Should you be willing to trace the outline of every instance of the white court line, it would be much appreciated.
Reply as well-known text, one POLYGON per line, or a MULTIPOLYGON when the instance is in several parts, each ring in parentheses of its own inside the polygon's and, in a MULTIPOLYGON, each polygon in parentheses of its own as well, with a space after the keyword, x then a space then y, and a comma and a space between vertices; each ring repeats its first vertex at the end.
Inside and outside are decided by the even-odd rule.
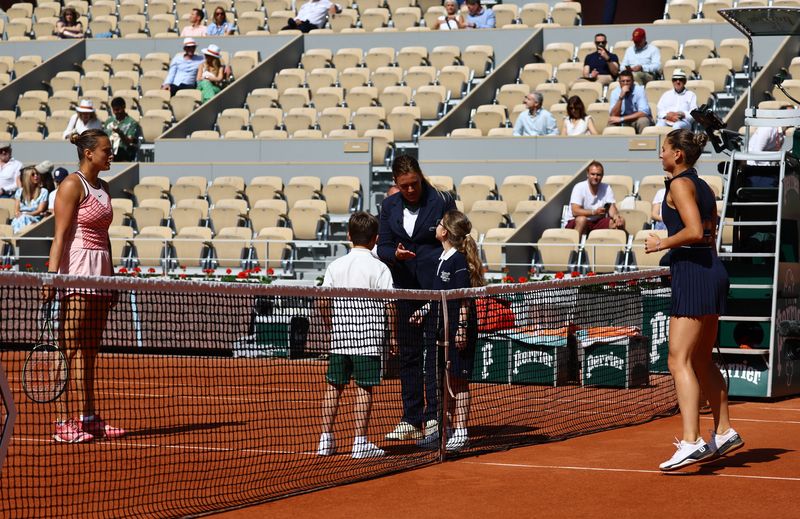
MULTIPOLYGON (((749 418, 734 417, 733 420, 735 422, 744 422, 767 423, 790 424, 800 424, 800 421, 780 420, 749 419, 749 418)), ((712 420, 712 422, 714 417, 706 416, 701 417, 706 420, 712 420)))
MULTIPOLYGON (((219 447, 211 447, 187 445, 175 444, 165 444, 149 443, 130 441, 105 441, 92 442, 92 445, 104 447, 125 447, 158 448, 198 451, 215 452, 237 452, 255 454, 277 454, 292 455, 317 456, 316 452, 307 452, 287 451, 260 449, 242 449, 219 447)), ((52 440, 48 438, 26 437, 14 437, 13 441, 20 441, 32 443, 45 443, 57 445, 52 440)))
POLYGON ((789 411, 800 412, 800 408, 795 408, 775 407, 753 407, 756 409, 768 410, 773 411, 789 411))
MULTIPOLYGON (((479 465, 494 466, 516 468, 525 468, 559 470, 589 471, 604 472, 643 473, 654 474, 664 474, 664 472, 657 470, 633 469, 591 467, 539 465, 485 462, 461 461, 461 463, 479 465)), ((712 476, 745 479, 758 479, 782 481, 800 481, 800 477, 757 476, 751 475, 742 475, 713 473, 708 475, 712 476)))

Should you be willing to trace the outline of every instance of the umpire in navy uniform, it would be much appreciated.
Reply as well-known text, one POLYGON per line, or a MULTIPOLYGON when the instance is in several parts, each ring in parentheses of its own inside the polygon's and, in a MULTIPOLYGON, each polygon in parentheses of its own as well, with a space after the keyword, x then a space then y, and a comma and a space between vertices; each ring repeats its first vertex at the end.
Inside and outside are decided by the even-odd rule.
MULTIPOLYGON (((417 161, 412 157, 403 154, 393 162, 393 176, 399 192, 385 199, 381 205, 378 245, 378 256, 390 267, 396 288, 432 290, 439 257, 442 252, 442 246, 435 236, 436 226, 446 212, 456 209, 453 197, 434 188, 424 176, 417 161)), ((425 301, 402 301, 398 303, 397 315, 401 388, 403 403, 403 418, 393 431, 386 435, 386 440, 400 440, 419 439, 438 430, 438 401, 436 371, 436 344, 424 345, 422 327, 409 325, 409 318, 425 301)))

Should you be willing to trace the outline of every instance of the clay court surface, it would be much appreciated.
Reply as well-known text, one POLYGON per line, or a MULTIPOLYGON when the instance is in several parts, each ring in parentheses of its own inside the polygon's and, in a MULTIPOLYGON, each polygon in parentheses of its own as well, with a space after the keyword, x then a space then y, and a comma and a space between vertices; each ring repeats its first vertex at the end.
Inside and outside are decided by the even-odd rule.
MULTIPOLYGON (((798 518, 796 498, 800 488, 800 397, 771 403, 758 402, 736 403, 731 410, 737 429, 746 441, 744 448, 720 460, 689 467, 671 474, 660 473, 656 466, 672 454, 671 438, 681 431, 678 415, 642 425, 608 431, 558 442, 471 457, 372 480, 297 496, 216 516, 225 519, 263 517, 410 517, 419 516, 443 518, 492 517, 678 517, 729 518, 733 517, 798 518)), ((701 426, 706 430, 712 426, 711 417, 702 417, 701 426)))

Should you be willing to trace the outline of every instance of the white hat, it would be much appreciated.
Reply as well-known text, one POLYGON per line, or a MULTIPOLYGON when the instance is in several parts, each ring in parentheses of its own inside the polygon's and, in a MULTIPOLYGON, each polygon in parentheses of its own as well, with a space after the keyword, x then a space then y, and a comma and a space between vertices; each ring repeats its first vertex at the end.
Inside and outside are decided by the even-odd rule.
POLYGON ((54 169, 54 165, 50 160, 45 160, 36 165, 35 168, 38 173, 43 174, 51 173, 54 169))
POLYGON ((76 109, 77 112, 84 113, 91 113, 95 112, 95 108, 94 108, 92 100, 86 99, 82 99, 76 109))
POLYGON ((686 79, 686 74, 683 69, 678 68, 673 71, 671 78, 673 79, 680 78, 686 79))
POLYGON ((183 47, 191 46, 196 47, 196 41, 191 37, 185 37, 183 43, 183 47))
POLYGON ((202 49, 202 53, 205 55, 214 57, 219 59, 221 56, 220 49, 217 45, 213 44, 209 44, 207 48, 202 49))

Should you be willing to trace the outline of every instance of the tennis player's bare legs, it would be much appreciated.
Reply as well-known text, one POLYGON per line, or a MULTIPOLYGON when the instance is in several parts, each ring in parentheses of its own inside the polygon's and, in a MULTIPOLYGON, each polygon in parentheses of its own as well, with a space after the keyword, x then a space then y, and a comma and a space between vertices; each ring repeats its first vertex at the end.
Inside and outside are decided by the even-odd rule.
POLYGON ((464 379, 451 376, 449 382, 455 398, 451 400, 451 409, 447 410, 453 415, 453 420, 452 427, 459 429, 463 429, 467 427, 469 419, 470 405, 470 395, 468 382, 464 379))
MULTIPOLYGON (((69 362, 70 370, 82 416, 93 416, 95 412, 94 385, 95 379, 96 360, 106 323, 109 306, 109 298, 89 297, 74 295, 65 299, 62 340, 69 362)), ((68 399, 65 406, 63 419, 69 419, 68 399)))
POLYGON ((714 315, 703 316, 702 335, 700 343, 694 352, 692 363, 702 390, 708 401, 713 413, 715 428, 714 432, 721 434, 726 432, 731 428, 728 409, 728 397, 726 384, 722 375, 712 359, 712 351, 715 344, 718 331, 718 316, 714 315))
POLYGON ((344 388, 342 385, 338 385, 328 384, 325 392, 322 411, 322 433, 333 433, 333 427, 338 411, 338 407, 341 394, 344 388))
POLYGON ((670 324, 668 367, 673 378, 682 419, 684 441, 693 443, 700 437, 699 418, 699 400, 700 386, 692 363, 695 350, 699 349, 703 336, 704 319, 692 317, 670 317, 670 324))
POLYGON ((355 419, 355 435, 358 437, 362 436, 366 437, 371 413, 372 399, 372 387, 366 387, 356 386, 355 419))

